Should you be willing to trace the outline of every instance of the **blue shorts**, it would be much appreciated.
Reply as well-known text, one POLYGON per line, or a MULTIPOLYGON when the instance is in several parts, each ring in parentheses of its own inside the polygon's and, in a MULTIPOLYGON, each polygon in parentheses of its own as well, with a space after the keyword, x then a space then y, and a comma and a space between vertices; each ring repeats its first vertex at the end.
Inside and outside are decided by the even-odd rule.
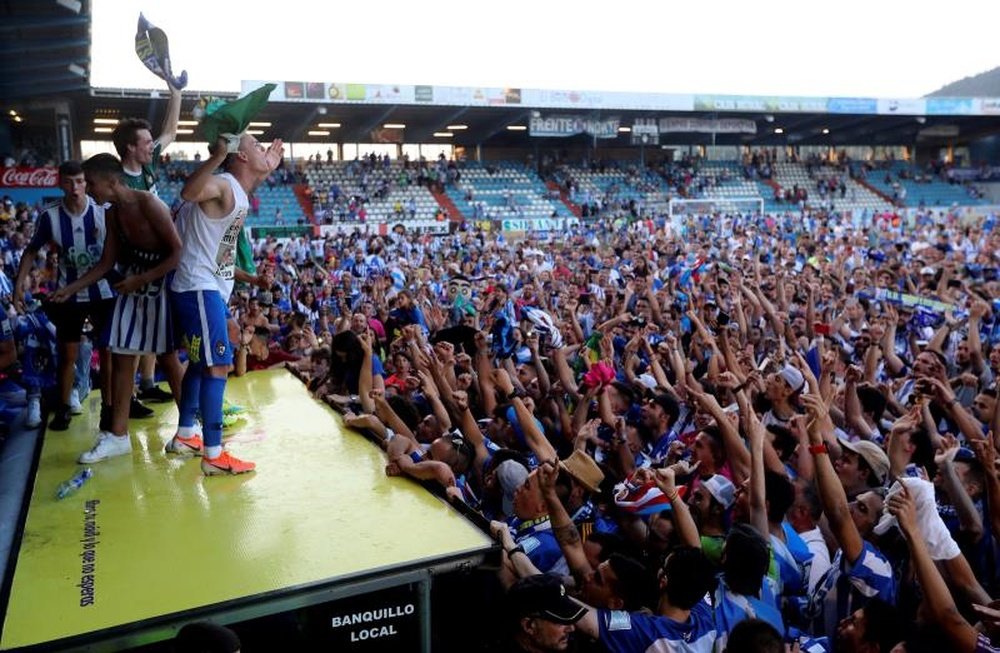
POLYGON ((170 293, 179 345, 186 349, 191 364, 208 367, 233 364, 233 348, 229 338, 227 323, 228 311, 219 291, 201 291, 175 292, 170 293))

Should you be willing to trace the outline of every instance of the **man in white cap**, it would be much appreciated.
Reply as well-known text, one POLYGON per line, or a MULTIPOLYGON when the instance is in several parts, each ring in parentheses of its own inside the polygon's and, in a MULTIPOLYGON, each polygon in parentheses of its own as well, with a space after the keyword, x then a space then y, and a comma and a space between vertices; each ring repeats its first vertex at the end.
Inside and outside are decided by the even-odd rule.
POLYGON ((718 473, 702 481, 695 486, 688 500, 690 512, 698 528, 702 549, 709 560, 716 566, 721 564, 722 552, 729 523, 729 512, 735 502, 735 487, 730 480, 718 473))
POLYGON ((797 413, 795 406, 805 385, 804 375, 796 368, 790 365, 785 365, 780 371, 770 374, 766 379, 765 393, 771 404, 771 408, 763 415, 762 424, 766 427, 777 424, 788 429, 791 420, 797 413))
POLYGON ((851 500, 873 488, 878 488, 884 486, 889 469, 890 462, 886 453, 881 447, 873 442, 864 440, 853 442, 839 438, 842 449, 841 455, 834 463, 834 467, 848 496, 851 500))

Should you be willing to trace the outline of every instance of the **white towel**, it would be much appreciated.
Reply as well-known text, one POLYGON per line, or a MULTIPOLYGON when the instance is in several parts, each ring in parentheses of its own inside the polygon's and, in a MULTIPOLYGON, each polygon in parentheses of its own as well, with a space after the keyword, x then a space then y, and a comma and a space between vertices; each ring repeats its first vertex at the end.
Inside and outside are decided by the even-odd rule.
MULTIPOLYGON (((923 536, 933 560, 949 560, 960 555, 960 550, 937 511, 934 489, 933 483, 919 478, 908 477, 895 481, 887 493, 886 501, 902 491, 901 481, 905 484, 915 503, 918 532, 923 536)), ((883 535, 893 526, 898 526, 897 519, 885 510, 873 531, 879 535, 883 535)))

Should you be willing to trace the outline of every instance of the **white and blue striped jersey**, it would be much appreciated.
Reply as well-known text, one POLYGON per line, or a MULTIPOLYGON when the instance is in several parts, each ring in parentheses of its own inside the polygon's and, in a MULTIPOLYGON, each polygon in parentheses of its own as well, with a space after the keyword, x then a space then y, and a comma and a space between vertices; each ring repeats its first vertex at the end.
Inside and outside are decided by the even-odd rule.
MULTIPOLYGON (((57 287, 62 288, 78 280, 97 264, 103 252, 106 231, 105 210, 88 197, 87 207, 78 215, 71 214, 62 202, 47 208, 39 216, 29 249, 38 250, 47 245, 54 246, 59 254, 57 287)), ((113 298, 114 293, 107 279, 101 279, 96 283, 78 292, 69 302, 87 302, 113 298)))
POLYGON ((825 634, 834 633, 839 621, 863 606, 871 599, 876 597, 890 604, 895 604, 897 584, 892 567, 884 555, 868 542, 864 541, 861 556, 852 564, 844 558, 842 549, 838 549, 829 570, 819 582, 808 602, 806 616, 820 619, 821 631, 825 634))
POLYGON ((682 653, 712 653, 717 636, 717 628, 711 606, 703 600, 694 606, 686 622, 678 622, 666 617, 637 612, 628 612, 616 610, 598 610, 599 636, 600 642, 610 651, 617 653, 657 653, 661 652, 682 653))

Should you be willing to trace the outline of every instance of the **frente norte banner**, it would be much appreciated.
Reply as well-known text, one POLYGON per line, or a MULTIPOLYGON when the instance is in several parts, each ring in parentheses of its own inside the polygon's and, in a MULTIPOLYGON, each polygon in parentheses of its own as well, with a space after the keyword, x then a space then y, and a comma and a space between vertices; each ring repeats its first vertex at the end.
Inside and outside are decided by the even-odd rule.
POLYGON ((583 133, 589 134, 598 138, 617 138, 620 122, 618 117, 603 119, 590 119, 577 116, 533 116, 530 120, 529 132, 532 137, 567 137, 583 133))

